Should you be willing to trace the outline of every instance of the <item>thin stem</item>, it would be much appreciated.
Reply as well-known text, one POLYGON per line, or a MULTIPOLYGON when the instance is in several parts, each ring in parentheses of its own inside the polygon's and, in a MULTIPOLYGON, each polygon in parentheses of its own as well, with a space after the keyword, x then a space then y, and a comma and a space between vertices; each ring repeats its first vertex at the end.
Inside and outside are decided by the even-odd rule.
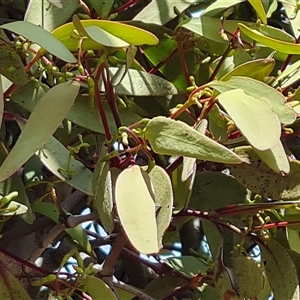
POLYGON ((179 41, 177 42, 178 48, 180 61, 183 72, 187 85, 190 86, 191 84, 191 82, 187 66, 186 61, 184 54, 184 52, 183 45, 184 41, 179 41))

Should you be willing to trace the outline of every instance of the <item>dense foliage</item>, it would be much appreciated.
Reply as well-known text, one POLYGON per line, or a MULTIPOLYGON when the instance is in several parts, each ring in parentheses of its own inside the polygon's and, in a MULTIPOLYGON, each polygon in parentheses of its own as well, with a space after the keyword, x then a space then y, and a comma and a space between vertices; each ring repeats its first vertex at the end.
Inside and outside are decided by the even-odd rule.
POLYGON ((1 0, 0 5, 0 101, 1 130, 0 157, 0 299, 158 299, 220 299, 291 300, 300 299, 300 142, 299 138, 300 90, 299 3, 295 0, 219 0, 215 1, 173 0, 1 0))

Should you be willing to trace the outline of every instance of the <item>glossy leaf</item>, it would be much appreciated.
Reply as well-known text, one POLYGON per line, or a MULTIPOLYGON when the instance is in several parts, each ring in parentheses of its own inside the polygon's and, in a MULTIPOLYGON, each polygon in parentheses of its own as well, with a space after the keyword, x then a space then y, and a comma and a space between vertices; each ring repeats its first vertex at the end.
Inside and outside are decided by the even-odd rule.
MULTIPOLYGON (((22 61, 20 57, 16 51, 11 44, 9 40, 2 30, 0 28, 0 74, 4 75, 4 76, 17 85, 22 86, 27 83, 27 75, 22 61)), ((2 92, 1 95, 2 97, 2 92)))
POLYGON ((260 150, 266 150, 274 147, 278 144, 281 133, 281 126, 277 115, 273 112, 271 104, 266 97, 256 98, 249 96, 241 89, 235 89, 221 93, 218 97, 218 101, 226 110, 237 126, 252 146, 260 150), (268 129, 272 127, 272 131, 268 129))
POLYGON ((254 193, 257 193, 274 200, 282 199, 283 200, 297 200, 300 196, 300 186, 297 179, 300 173, 300 162, 296 160, 290 161, 290 173, 282 177, 282 174, 277 173, 268 167, 255 153, 251 147, 239 147, 234 150, 242 157, 249 160, 252 164, 247 164, 228 166, 232 175, 235 176, 236 180, 245 186, 254 193))
MULTIPOLYGON (((120 84, 115 87, 115 93, 117 94, 135 96, 166 96, 173 95, 177 94, 177 90, 174 85, 170 82, 156 75, 152 74, 148 74, 147 72, 129 69, 123 78, 120 84)), ((109 70, 112 78, 118 71, 118 68, 110 67, 109 70)), ((101 80, 99 84, 100 89, 104 92, 105 88, 104 84, 101 80)))
POLYGON ((287 174, 290 172, 290 164, 282 144, 280 140, 279 143, 274 147, 270 149, 263 151, 261 151, 257 149, 253 149, 258 156, 272 169, 276 172, 283 172, 287 174))
POLYGON ((300 45, 294 43, 278 40, 277 39, 266 36, 256 29, 248 27, 242 23, 238 23, 239 27, 243 33, 244 33, 248 36, 255 41, 267 46, 274 50, 289 54, 300 54, 300 45))
POLYGON ((2 260, 3 256, 7 260, 6 256, 5 256, 1 254, 0 265, 0 298, 2 299, 17 300, 29 300, 33 298, 31 297, 30 297, 25 289, 21 284, 17 278, 13 276, 13 274, 3 265, 2 260))
POLYGON ((37 150, 41 148, 52 135, 67 114, 72 105, 79 90, 79 83, 66 82, 58 85, 49 90, 39 102, 30 116, 26 124, 15 145, 3 163, 0 168, 0 181, 4 180, 10 176, 30 158, 37 150), (60 98, 56 96, 60 94, 60 98))
POLYGON ((214 81, 206 85, 216 89, 220 93, 234 89, 243 89, 244 93, 254 98, 263 98, 265 97, 271 102, 273 111, 277 114, 279 118, 281 123, 286 124, 290 124, 294 122, 296 115, 292 108, 287 104, 284 96, 276 90, 262 82, 256 80, 248 77, 238 76, 234 76, 225 82, 219 81, 214 81))
POLYGON ((126 234, 134 247, 139 251, 145 254, 157 253, 159 249, 157 232, 158 232, 156 221, 156 210, 154 188, 148 174, 138 166, 136 165, 124 170, 117 178, 115 189, 115 197, 116 205, 119 217, 126 234))
POLYGON ((107 284, 99 278, 91 275, 82 278, 81 281, 83 284, 83 288, 86 293, 90 296, 91 296, 93 300, 100 300, 104 299, 109 300, 117 300, 117 298, 113 292, 107 284))
POLYGON ((0 28, 6 29, 23 36, 29 40, 39 45, 43 48, 50 53, 67 62, 74 63, 78 61, 69 50, 60 42, 47 31, 40 27, 31 23, 23 21, 15 21, 17 22, 8 23, 0 26, 0 28))
POLYGON ((182 274, 187 277, 192 278, 200 273, 205 274, 207 270, 208 266, 208 265, 205 261, 200 258, 199 258, 192 256, 182 256, 178 258, 175 257, 169 258, 164 262, 173 269, 177 270, 178 271, 182 274))
POLYGON ((255 10, 259 17, 263 23, 263 24, 267 25, 267 18, 265 10, 263 4, 261 0, 248 0, 255 10))
POLYGON ((213 141, 204 135, 198 132, 186 124, 180 121, 176 121, 165 117, 154 117, 147 125, 145 129, 145 137, 149 142, 152 149, 155 153, 169 155, 192 157, 202 160, 206 160, 218 162, 223 162, 237 164, 242 163, 243 160, 228 149, 221 145, 213 141))
POLYGON ((148 23, 163 25, 177 16, 174 10, 174 6, 179 12, 183 11, 195 2, 192 0, 179 1, 169 0, 163 1, 157 0, 153 0, 140 12, 134 17, 134 20, 139 20, 148 23))
POLYGON ((154 188, 155 198, 155 202, 157 213, 156 211, 157 234, 159 247, 162 248, 162 239, 164 234, 166 230, 169 226, 171 221, 173 206, 173 197, 172 184, 169 176, 164 169, 159 166, 155 165, 151 170, 149 174, 152 183, 154 188))
POLYGON ((252 78, 261 81, 271 73, 274 68, 275 64, 275 60, 273 59, 265 58, 267 59, 259 59, 251 61, 246 62, 241 65, 238 66, 231 71, 229 72, 220 79, 222 81, 226 81, 230 79, 231 77, 236 76, 243 76, 252 78))
POLYGON ((196 174, 193 188, 191 198, 189 205, 189 208, 196 210, 207 211, 211 211, 221 207, 245 202, 247 194, 247 190, 239 183, 233 177, 217 172, 211 172, 207 171, 196 174))
POLYGON ((294 299, 295 295, 299 296, 299 284, 295 266, 288 252, 282 245, 272 238, 268 237, 269 238, 263 238, 263 242, 259 244, 262 258, 262 262, 265 268, 272 291, 275 299, 283 299, 290 300, 294 299))
MULTIPOLYGON (((158 39, 151 33, 145 30, 126 24, 114 21, 102 20, 81 20, 81 24, 82 24, 84 28, 91 26, 96 26, 131 45, 141 45, 145 44, 154 45, 158 43, 158 39)), ((72 38, 73 30, 74 32, 75 27, 73 23, 67 23, 55 29, 51 34, 58 39, 62 43, 71 51, 77 51, 78 45, 78 38, 72 38)), ((99 49, 99 43, 96 42, 90 39, 84 39, 81 46, 83 50, 94 50, 99 49)))
POLYGON ((258 296, 263 290, 265 283, 265 276, 262 269, 259 264, 249 257, 243 256, 233 256, 230 261, 231 263, 231 267, 233 283, 235 290, 241 299, 252 299, 258 296))
POLYGON ((93 189, 94 199, 93 203, 98 212, 102 225, 106 231, 106 232, 111 233, 114 228, 114 220, 113 205, 112 184, 111 173, 109 169, 109 161, 101 161, 102 156, 99 157, 96 167, 94 171, 93 182, 93 189))
POLYGON ((72 15, 80 6, 80 0, 74 0, 71 1, 67 0, 60 0, 60 5, 49 5, 44 1, 40 1, 30 0, 26 11, 24 20, 31 23, 35 24, 41 27, 50 32, 54 29, 61 25, 69 19, 72 15))

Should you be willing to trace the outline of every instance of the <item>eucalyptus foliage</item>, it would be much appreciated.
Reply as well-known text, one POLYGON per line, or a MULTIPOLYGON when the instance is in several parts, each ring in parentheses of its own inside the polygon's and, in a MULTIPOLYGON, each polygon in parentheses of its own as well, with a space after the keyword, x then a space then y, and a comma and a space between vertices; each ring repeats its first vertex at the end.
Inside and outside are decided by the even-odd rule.
POLYGON ((157 299, 220 299, 229 300, 256 299, 294 300, 300 298, 300 157, 299 140, 300 88, 299 3, 295 0, 230 0, 226 1, 160 0, 81 0, 32 0, 26 1, 13 0, 0 2, 0 118, 1 122, 0 167, 0 299, 157 299), (112 247, 107 253, 102 249, 106 244, 112 247))

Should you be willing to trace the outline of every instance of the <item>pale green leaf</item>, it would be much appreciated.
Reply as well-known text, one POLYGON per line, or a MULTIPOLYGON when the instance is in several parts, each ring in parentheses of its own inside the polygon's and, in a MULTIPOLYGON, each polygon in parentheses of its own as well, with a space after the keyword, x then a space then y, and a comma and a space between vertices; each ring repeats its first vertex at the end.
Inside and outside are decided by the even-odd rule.
POLYGON ((17 22, 8 23, 0 26, 0 28, 6 29, 23 36, 29 40, 37 44, 46 50, 50 53, 67 62, 76 63, 77 59, 73 55, 63 44, 54 37, 47 31, 40 27, 34 24, 24 21, 15 21, 17 22))
POLYGON ((176 17, 176 13, 174 11, 174 7, 176 7, 178 11, 182 12, 186 9, 192 4, 194 3, 194 0, 187 0, 183 1, 179 0, 167 0, 163 1, 157 0, 153 0, 140 12, 135 16, 133 20, 139 20, 148 23, 163 25, 164 24, 176 17))
POLYGON ((103 228, 109 233, 112 233, 114 226, 113 200, 112 189, 112 183, 111 172, 109 166, 109 161, 101 161, 103 155, 99 155, 98 161, 96 167, 94 171, 93 182, 93 186, 94 198, 93 203, 98 212, 103 228))
MULTIPOLYGON (((129 69, 123 78, 120 84, 115 87, 115 93, 120 94, 134 96, 166 96, 173 95, 177 94, 177 90, 173 84, 165 79, 153 74, 150 74, 146 72, 133 69, 129 69)), ((112 78, 117 72, 119 68, 114 67, 110 67, 109 70, 112 78)), ((105 90, 104 81, 99 81, 100 90, 104 92, 105 90)))
POLYGON ((10 176, 30 158, 37 150, 41 148, 52 135, 64 119, 72 105, 76 97, 79 90, 79 84, 75 82, 67 82, 58 85, 49 90, 38 103, 29 118, 15 145, 3 163, 0 168, 0 181, 4 180, 10 176))
POLYGON ((2 207, 0 212, 0 216, 8 216, 21 215, 26 213, 28 209, 27 206, 26 206, 15 201, 10 201, 8 205, 4 208, 2 207))
POLYGON ((263 195, 265 197, 275 200, 298 200, 300 197, 300 185, 298 179, 300 175, 300 162, 296 160, 290 161, 290 173, 284 176, 270 169, 254 151, 251 147, 239 147, 234 150, 235 152, 245 159, 250 161, 251 164, 245 164, 228 166, 232 175, 235 176, 236 180, 245 186, 250 190, 255 193, 263 195))
POLYGON ((15 300, 30 300, 32 299, 16 277, 14 277, 12 273, 6 268, 4 264, 7 259, 7 257, 2 254, 0 256, 0 299, 15 300))
POLYGON ((286 173, 286 174, 290 172, 290 165, 286 154, 282 144, 280 140, 279 143, 274 147, 273 148, 262 151, 254 148, 255 153, 272 169, 276 172, 282 172, 286 173))
POLYGON ((266 25, 267 25, 267 18, 265 10, 263 4, 261 0, 248 0, 255 10, 262 22, 266 25))
POLYGON ((39 157, 44 165, 48 169, 59 178, 75 188, 83 192, 88 195, 93 196, 92 184, 93 172, 91 171, 80 162, 72 157, 71 160, 70 169, 72 173, 71 178, 64 172, 59 170, 61 169, 59 168, 66 169, 69 156, 69 152, 58 140, 51 136, 46 143, 36 153, 39 157))
POLYGON ((83 288, 86 293, 91 296, 93 300, 104 300, 102 299, 109 300, 117 300, 117 298, 113 292, 107 284, 99 278, 91 275, 89 275, 85 277, 80 278, 83 285, 83 288))
POLYGON ((300 45, 295 43, 288 42, 281 40, 276 39, 265 35, 261 32, 255 28, 251 28, 241 23, 238 24, 242 32, 255 41, 260 43, 270 48, 283 53, 292 54, 300 54, 300 45))
POLYGON ((209 126, 209 130, 213 137, 217 140, 223 143, 227 141, 228 137, 227 126, 228 128, 228 121, 222 114, 221 116, 220 110, 217 104, 215 104, 209 112, 208 114, 209 126))
POLYGON ((128 47, 129 45, 128 43, 113 35, 101 28, 96 26, 87 26, 89 27, 85 27, 85 29, 88 35, 91 39, 97 43, 98 43, 107 47, 113 47, 117 48, 128 47))
POLYGON ((259 242, 262 257, 261 260, 264 265, 273 294, 275 299, 293 300, 295 295, 299 295, 299 285, 297 273, 295 266, 289 254, 285 248, 278 242, 276 240, 268 237, 262 239, 262 242, 259 242))
POLYGON ((145 129, 145 137, 149 142, 153 151, 159 154, 192 157, 202 160, 206 160, 227 163, 238 164, 244 162, 241 158, 225 147, 217 143, 200 133, 183 122, 164 117, 154 117, 147 125, 145 129))
POLYGON ((220 14, 224 12, 229 8, 242 2, 247 1, 245 0, 227 0, 226 2, 221 0, 222 1, 218 0, 219 1, 216 1, 210 5, 204 10, 203 15, 208 16, 220 16, 220 14))
POLYGON ((155 165, 151 170, 149 174, 151 181, 153 185, 155 196, 155 202, 157 213, 156 211, 157 234, 159 247, 162 247, 162 239, 164 234, 166 230, 169 226, 171 221, 173 206, 173 197, 172 184, 169 176, 163 168, 159 166, 155 165))
POLYGON ((121 172, 116 181, 115 192, 115 200, 118 213, 120 220, 125 232, 133 246, 142 253, 146 254, 157 253, 159 250, 156 219, 156 210, 154 189, 148 174, 138 166, 135 165, 121 172))
POLYGON ((242 89, 235 89, 233 90, 227 91, 218 95, 218 100, 225 109, 236 125, 252 146, 260 150, 266 150, 275 147, 279 142, 281 131, 281 125, 278 116, 273 112, 271 104, 266 97, 259 98, 255 98, 246 94, 242 89))
POLYGON ((35 24, 41 27, 50 32, 59 26, 65 23, 80 6, 80 0, 60 0, 61 4, 60 6, 48 3, 44 0, 38 1, 34 0, 30 0, 26 11, 24 20, 31 23, 35 24))
POLYGON ((209 86, 216 89, 220 93, 234 89, 243 89, 244 93, 254 98, 261 98, 265 97, 271 102, 273 111, 277 114, 279 118, 281 123, 286 124, 290 124, 294 122, 296 118, 296 115, 292 108, 287 104, 284 96, 275 89, 262 82, 248 77, 240 76, 234 76, 225 82, 221 81, 214 81, 207 84, 209 86))
POLYGON ((276 79, 273 83, 272 86, 275 87, 279 85, 281 88, 285 88, 293 84, 300 79, 300 74, 299 70, 300 66, 300 61, 297 61, 286 68, 276 79))

